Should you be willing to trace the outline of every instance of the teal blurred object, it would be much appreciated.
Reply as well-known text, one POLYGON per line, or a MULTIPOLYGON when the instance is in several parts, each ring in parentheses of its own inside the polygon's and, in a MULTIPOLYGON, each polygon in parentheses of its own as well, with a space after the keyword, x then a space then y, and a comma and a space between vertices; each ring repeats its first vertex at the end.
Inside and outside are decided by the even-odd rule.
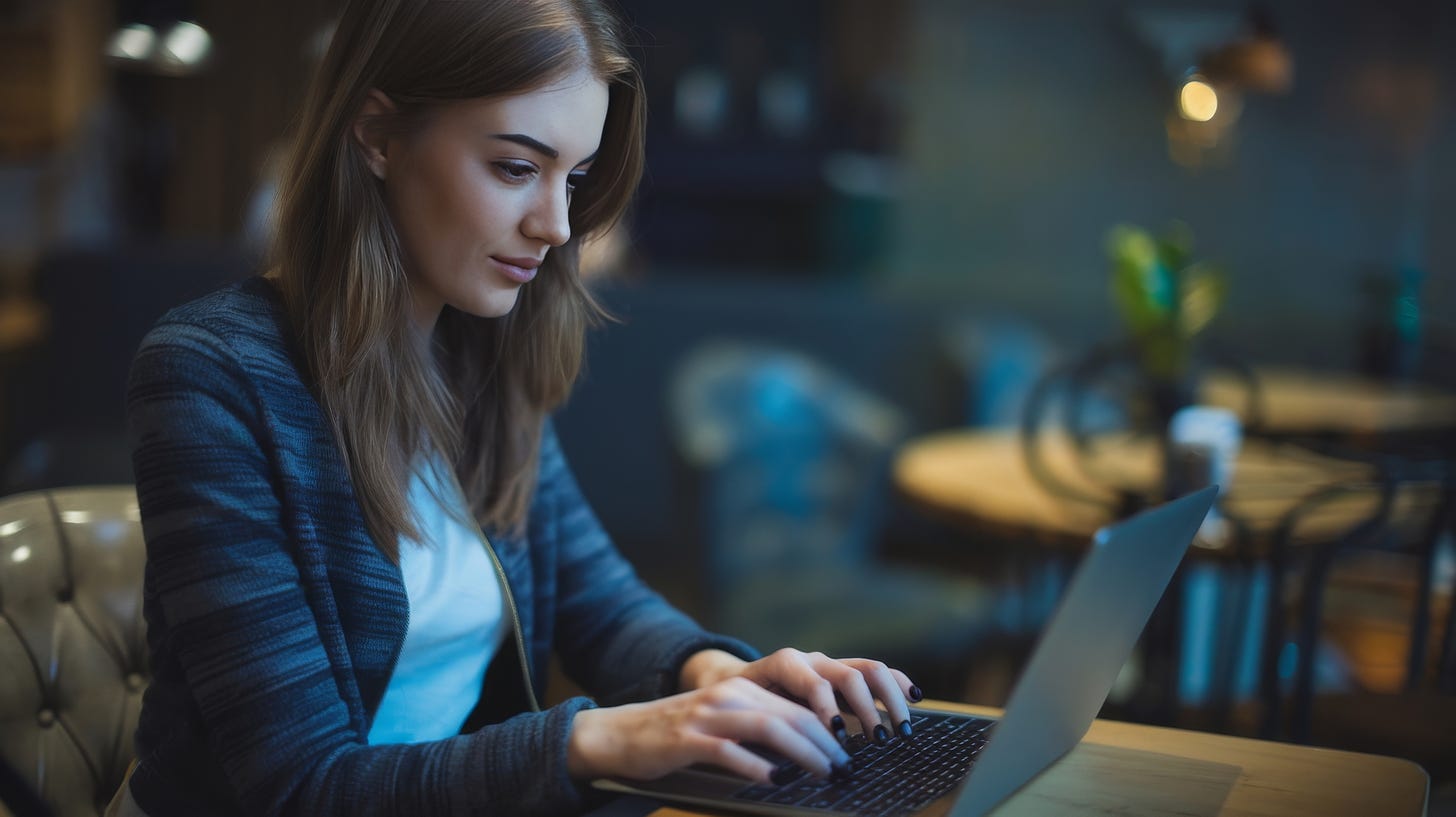
POLYGON ((959 320, 942 332, 941 347, 959 377, 962 397, 961 416, 963 424, 974 427, 992 426, 1016 427, 1024 415, 1026 403, 1035 385, 1061 353, 1049 337, 1027 322, 1010 318, 959 320))
POLYGON ((981 583, 885 565, 874 558, 872 548, 883 519, 890 456, 908 429, 902 412, 803 354, 758 344, 716 340, 691 350, 682 360, 670 382, 668 399, 674 447, 693 482, 699 539, 705 544, 704 581, 711 626, 768 650, 790 645, 841 656, 870 655, 910 668, 936 662, 964 665, 976 642, 993 629, 992 594, 981 583))
POLYGON ((888 156, 841 150, 826 157, 822 168, 828 194, 820 219, 823 264, 826 269, 858 276, 873 275, 885 272, 891 246, 891 227, 898 198, 900 171, 895 161, 888 156))

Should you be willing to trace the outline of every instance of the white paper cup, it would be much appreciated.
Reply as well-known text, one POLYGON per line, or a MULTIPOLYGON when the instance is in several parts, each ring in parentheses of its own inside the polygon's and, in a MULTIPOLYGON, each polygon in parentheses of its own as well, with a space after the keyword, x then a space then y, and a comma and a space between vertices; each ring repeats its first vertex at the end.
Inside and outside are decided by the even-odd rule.
MULTIPOLYGON (((1210 406, 1195 405, 1183 408, 1174 414, 1168 429, 1167 483, 1173 495, 1181 495, 1211 484, 1220 485, 1220 495, 1226 494, 1235 476, 1235 467, 1242 440, 1241 424, 1237 415, 1228 409, 1210 406)), ((1229 534, 1227 521, 1214 508, 1209 512, 1197 536, 1203 546, 1222 547, 1227 543, 1229 534)))

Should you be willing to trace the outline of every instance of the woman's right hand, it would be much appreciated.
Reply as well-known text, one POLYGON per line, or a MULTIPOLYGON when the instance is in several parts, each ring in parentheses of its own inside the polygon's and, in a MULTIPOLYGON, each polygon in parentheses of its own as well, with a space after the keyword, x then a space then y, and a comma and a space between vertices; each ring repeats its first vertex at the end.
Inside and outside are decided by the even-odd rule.
POLYGON ((850 757, 812 711, 745 678, 734 677, 685 693, 638 704, 583 710, 576 714, 567 750, 568 772, 580 781, 609 776, 647 781, 695 763, 709 763, 761 783, 769 783, 774 764, 740 744, 756 743, 793 761, 808 772, 822 776, 850 772, 850 757))

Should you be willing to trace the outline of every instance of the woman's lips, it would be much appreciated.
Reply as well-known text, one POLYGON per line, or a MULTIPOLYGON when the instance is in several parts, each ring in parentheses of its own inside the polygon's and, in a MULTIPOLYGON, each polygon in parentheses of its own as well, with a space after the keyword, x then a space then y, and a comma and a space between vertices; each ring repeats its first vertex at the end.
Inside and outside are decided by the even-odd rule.
POLYGON ((539 259, 528 257, 524 258, 498 257, 493 256, 492 259, 506 276, 516 282, 522 284, 529 283, 535 276, 538 268, 541 263, 539 259))

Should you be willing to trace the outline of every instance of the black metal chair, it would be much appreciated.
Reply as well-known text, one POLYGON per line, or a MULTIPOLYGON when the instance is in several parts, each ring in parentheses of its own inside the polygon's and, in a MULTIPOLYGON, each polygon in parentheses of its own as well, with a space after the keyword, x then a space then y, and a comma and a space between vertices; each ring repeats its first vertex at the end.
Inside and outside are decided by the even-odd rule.
POLYGON ((1261 666, 1261 736, 1404 756, 1426 765, 1433 776, 1454 774, 1451 737, 1456 729, 1456 571, 1438 569, 1442 543, 1456 536, 1456 464, 1439 461, 1417 462, 1386 457, 1378 481, 1336 485, 1310 495, 1285 515, 1273 540, 1270 555, 1272 578, 1261 666), (1401 568, 1403 593, 1411 596, 1403 627, 1408 644, 1400 690, 1392 693, 1359 688, 1334 692, 1320 690, 1317 676, 1323 634, 1328 624, 1331 599, 1349 590, 1359 576, 1340 569, 1353 555, 1379 553, 1401 568), (1349 503, 1364 501, 1363 511, 1334 537, 1311 538, 1301 533, 1309 521, 1349 503), (1438 597, 1447 605, 1441 622, 1434 622, 1438 597))
MULTIPOLYGON (((1246 364, 1223 356, 1196 362, 1187 380, 1175 383, 1151 377, 1139 364, 1137 344, 1128 341, 1095 347, 1089 352, 1053 367, 1031 388, 1019 428, 1021 445, 1028 470, 1049 493, 1074 502, 1096 505, 1121 519, 1162 496, 1147 493, 1148 486, 1130 487, 1118 474, 1093 470, 1090 465, 1099 436, 1115 430, 1150 437, 1162 444, 1169 421, 1178 409, 1195 401, 1197 381, 1204 370, 1214 365, 1234 372, 1246 385, 1245 403, 1239 412, 1247 433, 1257 433, 1262 412, 1262 400, 1257 377, 1246 364), (1089 482, 1107 487, 1117 499, 1110 506, 1107 495, 1091 495, 1058 475, 1048 463, 1044 448, 1049 429, 1064 432, 1077 452, 1076 465, 1089 482)), ((1161 494, 1177 490, 1177 486, 1167 484, 1161 494)))
MULTIPOLYGON (((1245 384, 1243 405, 1238 409, 1247 433, 1257 434, 1262 414, 1262 395, 1256 375, 1248 365, 1220 353, 1194 359, 1186 380, 1172 382, 1152 377, 1140 363, 1139 349, 1134 341, 1102 345, 1050 369, 1031 389, 1019 429, 1019 438, 1027 470, 1048 493, 1067 501, 1096 507, 1110 520, 1125 518, 1150 505, 1202 486, 1186 483, 1167 443, 1167 428, 1177 410, 1196 401, 1197 383, 1203 373, 1215 367, 1232 372, 1245 384), (1116 457, 1099 456, 1098 445, 1122 446, 1129 435, 1155 441, 1161 467, 1156 483, 1139 484, 1105 464, 1116 457), (1048 441, 1057 433, 1072 445, 1075 476, 1060 474, 1047 455, 1048 441), (1105 490, 1093 494, 1078 484, 1099 486, 1105 490)), ((1178 709, 1179 653, 1182 648, 1184 571, 1170 585, 1142 640, 1145 663, 1142 688, 1129 715, 1156 722, 1172 722, 1178 709)), ((1234 570, 1231 634, 1242 632, 1246 610, 1245 596, 1254 565, 1249 525, 1219 501, 1219 512, 1232 528, 1226 555, 1234 570)), ((1234 643, 1216 643, 1209 702, 1215 727, 1226 725, 1232 703, 1232 673, 1237 660, 1234 643)))

